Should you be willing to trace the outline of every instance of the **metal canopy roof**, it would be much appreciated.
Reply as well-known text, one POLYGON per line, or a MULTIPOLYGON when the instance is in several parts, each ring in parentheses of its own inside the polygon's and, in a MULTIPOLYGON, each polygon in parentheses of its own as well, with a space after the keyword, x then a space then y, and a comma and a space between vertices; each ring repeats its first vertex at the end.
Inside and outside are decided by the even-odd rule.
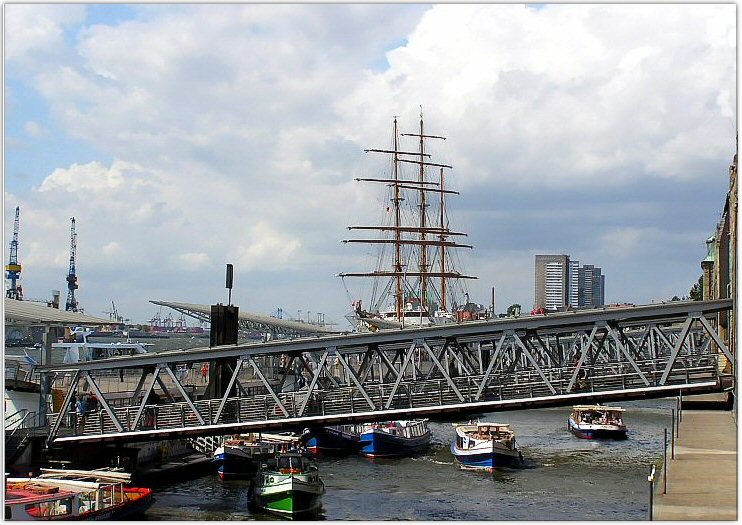
MULTIPOLYGON (((324 326, 284 319, 280 319, 266 315, 249 312, 239 309, 239 320, 247 321, 268 326, 273 326, 304 333, 319 334, 333 334, 341 332, 329 326, 324 326)), ((166 301, 150 300, 150 302, 157 305, 169 307, 180 311, 185 310, 202 314, 208 316, 211 314, 211 305, 207 305, 166 301)))
POLYGON ((111 320, 86 315, 82 313, 66 311, 53 308, 37 303, 6 298, 4 299, 5 325, 98 325, 111 324, 111 320))

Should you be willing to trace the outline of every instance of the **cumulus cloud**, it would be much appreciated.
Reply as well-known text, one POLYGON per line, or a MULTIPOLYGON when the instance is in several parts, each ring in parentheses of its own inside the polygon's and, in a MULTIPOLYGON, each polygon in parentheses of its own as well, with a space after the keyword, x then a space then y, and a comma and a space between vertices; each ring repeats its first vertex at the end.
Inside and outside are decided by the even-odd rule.
POLYGON ((198 253, 186 253, 178 254, 175 258, 177 262, 177 266, 179 270, 189 272, 197 271, 208 267, 212 264, 211 257, 205 253, 200 252, 198 253))
POLYGON ((284 269, 288 266, 297 266, 296 256, 301 244, 299 240, 276 230, 267 223, 261 220, 251 228, 249 243, 237 245, 234 255, 236 262, 241 271, 247 271, 258 268, 268 269, 272 271, 279 271, 284 269))
POLYGON ((108 169, 99 162, 95 161, 85 165, 73 164, 69 169, 61 168, 57 169, 43 181, 38 190, 42 192, 49 192, 57 190, 63 190, 69 192, 83 191, 96 193, 117 188, 123 184, 123 177, 121 173, 121 163, 108 169))
POLYGON ((55 56, 65 44, 63 32, 68 27, 82 22, 85 17, 85 9, 84 5, 24 4, 13 4, 4 9, 5 21, 5 58, 16 63, 26 61, 30 62, 48 55, 55 56))
MULTIPOLYGON (((658 238, 651 228, 688 249, 698 228, 684 225, 688 221, 712 223, 719 192, 726 191, 726 166, 734 149, 736 102, 734 5, 549 5, 537 10, 521 5, 235 5, 161 7, 116 23, 84 23, 85 6, 6 6, 8 75, 36 90, 65 134, 104 153, 63 162, 30 190, 6 192, 6 236, 10 211, 21 202, 25 263, 35 283, 57 282, 68 261, 69 216, 78 218, 80 272, 128 299, 132 310, 144 295, 205 302, 223 285, 223 262, 231 262, 250 286, 251 307, 265 311, 275 307, 280 290, 304 307, 324 300, 338 314, 345 299, 333 276, 359 262, 358 250, 340 244, 348 224, 373 223, 385 204, 376 189, 351 182, 354 177, 378 174, 376 161, 363 155, 363 147, 387 146, 392 115, 398 114, 405 132, 415 127, 421 103, 430 133, 447 135, 440 160, 454 165, 450 183, 463 194, 450 202, 455 224, 477 235, 471 267, 482 273, 474 288, 481 303, 493 281, 507 282, 498 303, 524 302, 532 269, 525 268, 536 249, 548 245, 560 252, 581 250, 596 265, 642 252, 658 238), (703 195, 707 208, 686 206, 688 195, 703 195)), ((629 280, 620 290, 641 296, 640 286, 629 280)), ((693 260, 676 280, 688 279, 698 266, 693 260)), ((22 120, 50 130, 45 121, 30 116, 22 120)))

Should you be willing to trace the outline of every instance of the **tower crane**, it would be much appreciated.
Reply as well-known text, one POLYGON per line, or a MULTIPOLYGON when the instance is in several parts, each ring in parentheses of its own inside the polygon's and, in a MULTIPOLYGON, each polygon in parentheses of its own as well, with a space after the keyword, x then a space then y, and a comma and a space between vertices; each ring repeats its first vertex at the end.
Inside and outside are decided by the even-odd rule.
POLYGON ((7 277, 10 281, 10 287, 6 292, 6 297, 13 299, 19 300, 23 299, 22 287, 17 282, 20 278, 21 266, 18 261, 18 247, 19 225, 19 206, 16 206, 15 215, 13 238, 10 244, 10 250, 9 263, 6 265, 7 277))
POLYGON ((75 217, 71 217, 71 238, 70 261, 68 276, 67 275, 68 292, 65 310, 69 311, 78 312, 78 303, 75 297, 74 290, 78 289, 77 279, 75 266, 76 248, 75 217))

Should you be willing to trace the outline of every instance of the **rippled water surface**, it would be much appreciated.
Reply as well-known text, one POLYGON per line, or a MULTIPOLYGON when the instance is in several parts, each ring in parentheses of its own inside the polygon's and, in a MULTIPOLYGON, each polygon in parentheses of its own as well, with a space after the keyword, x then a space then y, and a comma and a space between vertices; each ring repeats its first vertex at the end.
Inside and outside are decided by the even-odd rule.
MULTIPOLYGON (((663 427, 671 425, 670 408, 674 406, 674 399, 622 403, 628 409, 625 419, 630 429, 630 438, 624 441, 593 441, 578 439, 566 430, 569 408, 542 409, 486 414, 482 420, 511 423, 526 461, 524 469, 498 471, 494 475, 458 469, 450 450, 453 428, 449 422, 431 422, 433 445, 428 453, 413 458, 373 460, 358 456, 319 459, 320 474, 326 487, 320 519, 339 520, 514 520, 644 520, 647 515, 648 500, 646 480, 648 465, 662 454, 663 427)), ((169 483, 156 487, 157 501, 147 513, 148 519, 213 520, 274 519, 269 515, 247 510, 247 481, 221 482, 215 473, 196 479, 169 483)))
MULTIPOLYGON (((373 460, 357 456, 318 459, 320 474, 326 487, 320 519, 338 520, 644 520, 647 516, 648 500, 647 473, 649 464, 662 455, 663 428, 671 426, 670 409, 676 405, 674 399, 619 403, 627 409, 625 420, 630 430, 629 439, 622 441, 591 441, 577 438, 567 431, 568 408, 552 408, 485 414, 481 419, 511 424, 526 461, 524 469, 497 471, 494 475, 458 469, 449 448, 454 434, 451 422, 431 422, 432 446, 427 453, 414 458, 373 460)), ((247 481, 222 482, 214 472, 206 476, 155 485, 156 501, 145 516, 151 520, 267 520, 280 519, 264 513, 253 512, 247 509, 247 481)), ((206 339, 174 338, 157 342, 156 349, 186 348, 209 345, 206 339)), ((7 353, 23 355, 23 349, 7 349, 7 353)), ((39 352, 30 350, 29 354, 37 358, 39 352)))

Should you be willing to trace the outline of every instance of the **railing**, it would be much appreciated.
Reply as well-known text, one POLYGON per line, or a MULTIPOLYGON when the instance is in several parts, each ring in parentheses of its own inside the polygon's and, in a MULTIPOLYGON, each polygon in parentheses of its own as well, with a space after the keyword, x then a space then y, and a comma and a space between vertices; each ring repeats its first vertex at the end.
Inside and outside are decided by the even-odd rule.
MULTIPOLYGON (((379 383, 365 385, 365 391, 376 408, 372 410, 363 396, 353 386, 340 386, 329 389, 315 389, 306 402, 306 391, 278 393, 278 398, 289 413, 285 416, 273 397, 267 394, 227 398, 218 420, 219 399, 201 400, 192 403, 203 420, 203 425, 186 402, 146 405, 138 422, 133 425, 140 406, 111 407, 113 412, 125 431, 179 429, 208 425, 275 421, 301 417, 368 413, 385 410, 392 383, 379 383), (306 403, 304 413, 299 409, 306 403)), ((515 402, 537 398, 542 399, 567 394, 593 395, 611 391, 647 390, 637 371, 627 363, 611 363, 590 368, 584 381, 569 393, 568 389, 572 368, 553 368, 544 370, 557 394, 553 394, 537 373, 531 371, 491 374, 487 385, 477 399, 477 392, 484 375, 451 378, 452 382, 464 398, 463 403, 486 402, 515 402)), ((401 381, 389 409, 411 409, 457 405, 463 404, 450 384, 443 379, 401 381)), ((718 382, 719 376, 716 361, 712 358, 700 366, 673 370, 666 379, 665 386, 691 386, 695 383, 718 382)), ((77 418, 77 425, 62 425, 75 435, 115 434, 118 430, 107 412, 100 410, 77 418)), ((648 361, 637 361, 637 365, 650 382, 650 387, 658 385, 666 359, 648 361)), ((59 414, 53 414, 50 418, 52 426, 59 414)))
POLYGON ((40 428, 39 421, 39 416, 37 412, 26 409, 22 409, 5 417, 5 422, 4 426, 6 431, 6 442, 14 436, 21 430, 40 428))
POLYGON ((5 361, 5 381, 17 381, 38 382, 39 375, 34 366, 18 361, 5 361))
POLYGON ((200 436, 196 438, 190 438, 187 440, 190 446, 196 451, 210 457, 216 449, 223 445, 224 440, 224 436, 200 436))

